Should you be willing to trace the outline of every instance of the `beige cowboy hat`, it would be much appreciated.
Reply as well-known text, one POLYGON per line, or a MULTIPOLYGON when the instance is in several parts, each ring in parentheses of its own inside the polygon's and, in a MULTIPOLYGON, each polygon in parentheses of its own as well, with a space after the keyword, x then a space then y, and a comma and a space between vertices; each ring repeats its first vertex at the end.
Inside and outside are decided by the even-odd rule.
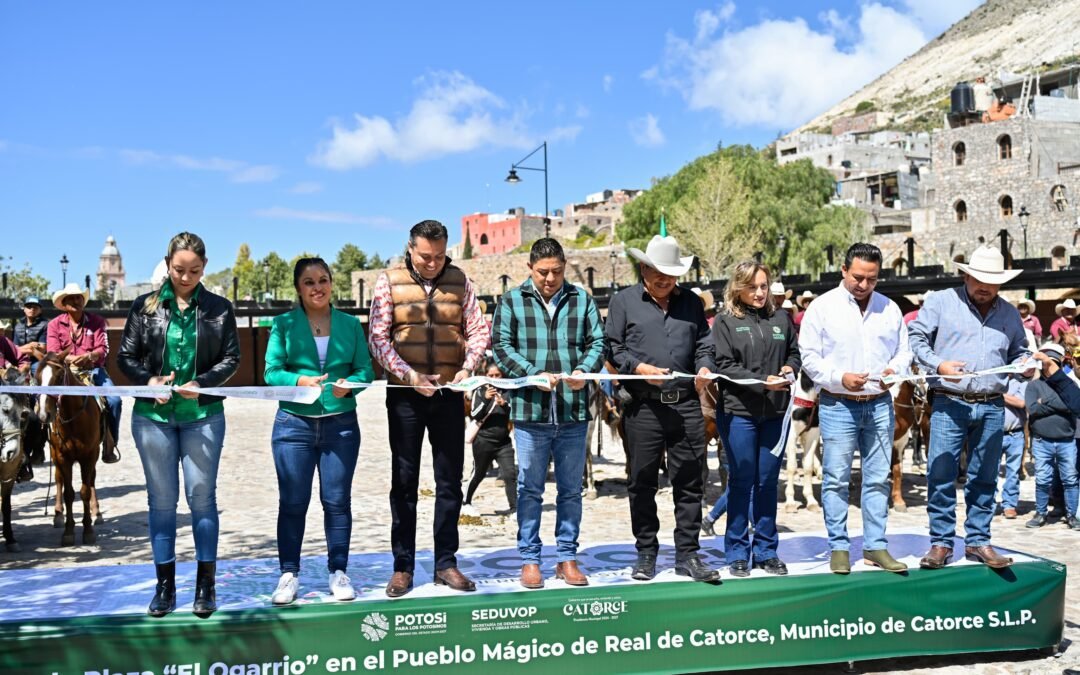
POLYGON ((795 308, 790 299, 785 298, 781 306, 782 309, 786 310, 790 310, 795 308))
POLYGON ((1025 298, 1018 301, 1017 300, 1016 307, 1024 306, 1028 307, 1030 313, 1034 314, 1036 311, 1036 305, 1034 301, 1027 298, 1025 298))
POLYGON ((711 309, 715 303, 715 299, 713 294, 711 291, 705 290, 699 287, 693 287, 691 290, 700 298, 706 310, 711 309))
POLYGON ((774 296, 783 296, 787 299, 790 299, 793 293, 792 289, 785 289, 784 284, 779 281, 772 283, 770 287, 770 294, 774 296))
POLYGON ((657 235, 652 238, 644 252, 636 248, 629 248, 628 252, 630 256, 666 275, 677 277, 684 275, 691 269, 694 261, 694 256, 680 256, 678 243, 674 237, 657 235))
POLYGON ((818 297, 816 294, 809 290, 804 290, 796 299, 797 306, 804 309, 807 303, 818 297))
POLYGON ((1060 317, 1065 309, 1070 309, 1075 311, 1077 308, 1077 304, 1073 299, 1069 298, 1063 302, 1056 305, 1055 308, 1055 313, 1060 317))
POLYGON ((84 299, 84 304, 89 301, 89 290, 80 288, 76 283, 68 283, 64 288, 53 294, 52 298, 53 306, 62 311, 66 311, 63 305, 63 299, 68 296, 77 295, 82 295, 84 299))
POLYGON ((983 283, 997 285, 1003 284, 1018 276, 1023 270, 1006 270, 1004 264, 1004 258, 999 250, 992 246, 982 246, 975 251, 971 258, 971 262, 967 264, 956 262, 956 266, 959 270, 968 274, 983 283))
POLYGON ((479 299, 478 304, 481 314, 486 315, 487 311, 487 304, 485 300, 479 299))

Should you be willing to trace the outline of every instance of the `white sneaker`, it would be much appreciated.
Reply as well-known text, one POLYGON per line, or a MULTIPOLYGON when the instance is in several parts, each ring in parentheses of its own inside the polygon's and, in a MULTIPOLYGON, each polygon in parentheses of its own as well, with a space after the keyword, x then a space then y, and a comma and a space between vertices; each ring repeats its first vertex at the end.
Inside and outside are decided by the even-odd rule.
POLYGON ((481 517, 481 512, 474 505, 470 503, 471 504, 463 504, 460 513, 463 515, 473 517, 481 517))
POLYGON ((298 579, 293 573, 284 573, 280 578, 277 587, 272 596, 272 603, 275 605, 287 605, 294 602, 296 598, 298 590, 298 579))
POLYGON ((336 600, 341 601, 350 601, 355 599, 356 595, 355 590, 352 586, 349 578, 342 570, 335 570, 329 577, 329 584, 330 590, 336 600))

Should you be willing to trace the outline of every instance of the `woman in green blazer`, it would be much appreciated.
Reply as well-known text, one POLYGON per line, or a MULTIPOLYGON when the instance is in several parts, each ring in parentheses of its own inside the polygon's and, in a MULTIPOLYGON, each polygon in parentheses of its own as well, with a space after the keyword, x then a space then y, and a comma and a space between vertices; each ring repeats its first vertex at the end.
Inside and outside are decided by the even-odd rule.
POLYGON ((330 592, 339 600, 353 600, 356 594, 346 574, 352 525, 350 493, 361 440, 353 390, 335 385, 347 382, 372 382, 373 372, 365 335, 359 319, 331 307, 332 272, 321 258, 300 258, 294 268, 294 284, 299 296, 299 307, 274 319, 265 360, 265 382, 272 386, 323 386, 327 380, 335 384, 324 388, 319 399, 309 404, 282 402, 276 415, 271 441, 279 489, 279 510, 277 524, 279 563, 282 574, 272 599, 275 606, 294 602, 299 586, 300 554, 315 468, 318 468, 327 544, 330 592))

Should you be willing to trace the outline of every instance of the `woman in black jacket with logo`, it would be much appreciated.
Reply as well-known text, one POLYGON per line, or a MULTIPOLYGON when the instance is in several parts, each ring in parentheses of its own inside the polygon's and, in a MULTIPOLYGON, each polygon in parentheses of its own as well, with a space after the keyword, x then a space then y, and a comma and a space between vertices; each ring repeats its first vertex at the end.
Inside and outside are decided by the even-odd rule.
POLYGON ((766 380, 769 384, 737 384, 724 381, 722 413, 718 417, 718 427, 729 462, 729 497, 725 549, 730 571, 734 576, 749 576, 751 567, 782 576, 788 569, 777 555, 778 537, 776 526, 778 476, 784 457, 771 454, 782 435, 782 423, 790 398, 789 383, 801 366, 794 326, 787 313, 774 308, 769 290, 771 284, 769 269, 753 261, 744 261, 735 266, 726 289, 724 311, 717 316, 713 328, 717 372, 729 378, 766 380), (752 546, 747 523, 751 509, 755 522, 752 546))

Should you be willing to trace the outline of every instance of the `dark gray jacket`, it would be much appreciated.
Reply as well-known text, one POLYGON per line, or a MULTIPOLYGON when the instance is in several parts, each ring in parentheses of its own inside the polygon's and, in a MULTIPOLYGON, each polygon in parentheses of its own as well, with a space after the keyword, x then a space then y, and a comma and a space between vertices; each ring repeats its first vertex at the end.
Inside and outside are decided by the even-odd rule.
POLYGON ((1034 436, 1050 440, 1073 440, 1075 431, 1075 416, 1059 395, 1044 379, 1032 380, 1027 386, 1025 398, 1030 430, 1034 436))
MULTIPOLYGON (((767 379, 767 375, 777 375, 783 366, 788 365, 797 375, 801 367, 801 359, 793 323, 784 310, 778 310, 770 317, 763 311, 747 312, 740 318, 724 312, 716 317, 712 330, 715 342, 716 372, 735 379, 767 379)), ((769 391, 759 384, 742 386, 719 380, 723 392, 724 412, 744 417, 771 418, 784 416, 791 395, 785 391, 769 391)))

